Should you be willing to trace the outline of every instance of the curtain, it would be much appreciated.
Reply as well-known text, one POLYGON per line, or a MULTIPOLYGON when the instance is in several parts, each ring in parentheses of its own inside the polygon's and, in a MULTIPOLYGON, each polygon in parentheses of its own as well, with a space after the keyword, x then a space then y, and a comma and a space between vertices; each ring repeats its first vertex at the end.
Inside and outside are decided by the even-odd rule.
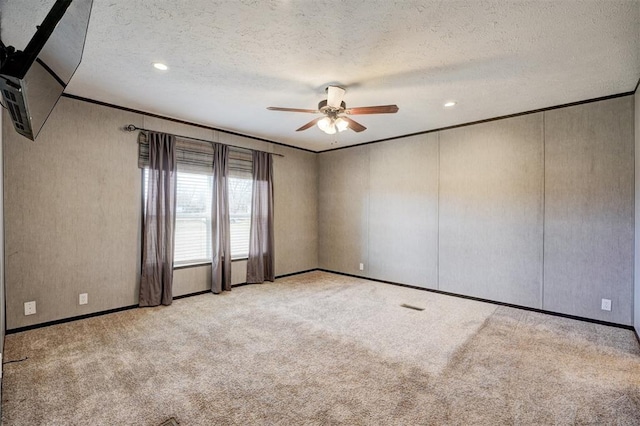
POLYGON ((273 199, 272 158, 271 154, 253 151, 253 186, 251 214, 251 222, 248 259, 247 266, 247 283, 261 283, 266 280, 274 282, 274 251, 273 228, 273 199))
POLYGON ((149 132, 149 168, 147 186, 148 190, 143 227, 143 259, 139 298, 139 306, 171 305, 172 301, 172 290, 175 216, 176 200, 176 171, 175 136, 163 133, 149 132))
POLYGON ((228 193, 229 159, 229 146, 222 144, 214 144, 213 160, 212 211, 211 225, 212 229, 212 292, 217 294, 223 291, 231 291, 231 260, 230 237, 230 227, 228 193))

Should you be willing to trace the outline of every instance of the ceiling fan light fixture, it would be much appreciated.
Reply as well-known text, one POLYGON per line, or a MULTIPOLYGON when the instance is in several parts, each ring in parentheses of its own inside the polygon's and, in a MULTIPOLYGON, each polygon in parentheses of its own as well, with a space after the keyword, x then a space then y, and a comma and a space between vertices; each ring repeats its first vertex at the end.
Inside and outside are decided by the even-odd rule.
POLYGON ((346 115, 385 114, 390 114, 397 113, 399 109, 396 104, 347 108, 343 98, 346 89, 335 86, 329 86, 327 89, 327 99, 319 102, 317 110, 293 108, 275 107, 267 107, 268 110, 290 112, 297 112, 319 114, 325 115, 314 119, 295 130, 298 132, 306 130, 316 125, 325 133, 331 135, 349 129, 358 133, 366 130, 366 127, 346 115))
POLYGON ((349 127, 349 123, 344 118, 340 117, 338 117, 335 121, 335 126, 339 132, 341 132, 345 130, 349 127))

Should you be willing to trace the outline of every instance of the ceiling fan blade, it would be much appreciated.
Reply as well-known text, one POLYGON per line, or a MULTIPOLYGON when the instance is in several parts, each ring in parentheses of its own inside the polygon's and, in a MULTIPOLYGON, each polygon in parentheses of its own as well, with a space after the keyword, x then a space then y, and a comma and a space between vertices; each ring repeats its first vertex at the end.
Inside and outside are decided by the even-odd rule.
POLYGON ((349 128, 350 128, 356 132, 361 132, 367 129, 366 128, 366 127, 348 117, 342 116, 341 118, 348 122, 349 124, 349 128))
POLYGON ((308 129, 312 127, 320 120, 325 117, 319 117, 311 121, 297 129, 295 130, 298 131, 303 131, 308 129))
POLYGON ((399 109, 397 105, 384 105, 380 106, 357 107, 346 109, 345 113, 352 115, 377 114, 394 113, 398 112, 399 109))
POLYGON ((277 111, 293 112, 312 113, 319 113, 319 111, 318 110, 304 109, 291 108, 275 107, 267 107, 268 110, 277 111))
POLYGON ((327 105, 334 108, 339 109, 341 105, 344 95, 346 91, 342 88, 337 86, 328 86, 327 91, 327 105))

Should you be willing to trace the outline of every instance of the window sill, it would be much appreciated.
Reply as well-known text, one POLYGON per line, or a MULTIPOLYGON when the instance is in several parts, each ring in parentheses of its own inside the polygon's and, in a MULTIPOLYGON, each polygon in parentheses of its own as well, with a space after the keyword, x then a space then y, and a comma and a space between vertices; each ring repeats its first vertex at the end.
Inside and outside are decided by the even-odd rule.
MULTIPOLYGON (((174 266, 173 270, 176 270, 192 268, 206 266, 208 266, 212 263, 209 261, 205 262, 203 262, 184 264, 174 266)), ((231 259, 231 262, 245 261, 249 259, 246 257, 241 257, 239 258, 235 258, 231 259)))

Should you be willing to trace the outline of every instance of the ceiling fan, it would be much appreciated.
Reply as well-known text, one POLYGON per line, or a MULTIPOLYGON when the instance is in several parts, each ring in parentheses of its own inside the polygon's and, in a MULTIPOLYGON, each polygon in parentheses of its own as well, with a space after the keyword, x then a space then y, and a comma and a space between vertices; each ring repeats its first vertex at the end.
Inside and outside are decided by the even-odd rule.
POLYGON ((326 89, 327 95, 327 99, 319 102, 317 110, 307 109, 288 108, 276 107, 269 107, 266 109, 275 111, 296 112, 311 113, 316 114, 320 113, 324 115, 315 119, 300 127, 295 131, 302 131, 310 128, 317 124, 319 128, 328 134, 335 134, 336 131, 341 132, 349 128, 356 132, 366 131, 366 127, 346 116, 349 115, 397 113, 399 109, 397 105, 387 105, 347 108, 343 99, 346 89, 336 86, 328 86, 326 89))

